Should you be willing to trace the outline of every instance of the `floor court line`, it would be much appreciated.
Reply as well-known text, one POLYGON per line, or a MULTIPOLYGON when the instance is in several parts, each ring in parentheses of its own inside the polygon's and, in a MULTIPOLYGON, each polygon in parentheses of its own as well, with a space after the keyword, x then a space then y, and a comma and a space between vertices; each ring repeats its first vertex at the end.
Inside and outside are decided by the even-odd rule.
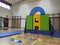
POLYGON ((32 45, 34 45, 39 39, 43 38, 43 34, 42 36, 31 44, 32 45))

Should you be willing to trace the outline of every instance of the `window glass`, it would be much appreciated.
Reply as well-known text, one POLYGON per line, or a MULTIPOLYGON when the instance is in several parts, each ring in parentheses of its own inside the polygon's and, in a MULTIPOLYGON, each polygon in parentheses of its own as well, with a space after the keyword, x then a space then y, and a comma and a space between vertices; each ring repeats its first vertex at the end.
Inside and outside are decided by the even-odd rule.
POLYGON ((6 4, 2 3, 1 2, 1 6, 5 8, 6 8, 6 4))
POLYGON ((1 3, 0 1, 0 5, 1 7, 1 3))
POLYGON ((10 9, 10 6, 8 5, 5 6, 7 7, 5 8, 10 9))
POLYGON ((0 2, 0 6, 7 9, 10 9, 10 6, 4 3, 0 2))

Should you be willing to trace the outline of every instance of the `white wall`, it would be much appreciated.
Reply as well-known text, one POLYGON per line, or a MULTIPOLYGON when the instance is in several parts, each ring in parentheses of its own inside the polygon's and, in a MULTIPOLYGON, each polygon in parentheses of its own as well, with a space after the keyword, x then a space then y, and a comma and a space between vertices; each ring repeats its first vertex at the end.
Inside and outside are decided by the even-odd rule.
MULTIPOLYGON (((6 15, 8 15, 8 18, 11 18, 12 15, 11 14, 12 13, 11 10, 5 9, 6 8, 0 7, 0 17, 6 17, 6 15)), ((9 20, 9 27, 11 27, 11 21, 9 20)), ((4 27, 4 24, 2 23, 2 27, 4 27)), ((3 21, 2 21, 3 22, 3 21)))
POLYGON ((2 17, 6 17, 6 15, 10 16, 10 10, 6 9, 2 7, 0 7, 0 16, 2 17))
MULTIPOLYGON (((14 10, 13 11, 15 16, 23 16, 21 17, 25 18, 27 14, 28 16, 29 14, 32 9, 33 8, 37 6, 38 6, 42 7, 45 11, 45 12, 49 14, 54 13, 60 13, 60 0, 39 0, 35 1, 31 1, 29 2, 25 1, 21 3, 18 3, 15 5, 13 7, 14 10)), ((24 26, 23 24, 22 26, 24 26)), ((22 23, 23 23, 23 22, 22 21, 22 23)))
POLYGON ((30 15, 29 14, 32 9, 33 8, 37 6, 38 6, 42 7, 45 11, 47 13, 60 13, 60 0, 40 0, 36 1, 32 1, 30 2, 24 1, 26 2, 19 3, 13 6, 14 11, 13 9, 14 15, 25 17, 26 15, 30 15))

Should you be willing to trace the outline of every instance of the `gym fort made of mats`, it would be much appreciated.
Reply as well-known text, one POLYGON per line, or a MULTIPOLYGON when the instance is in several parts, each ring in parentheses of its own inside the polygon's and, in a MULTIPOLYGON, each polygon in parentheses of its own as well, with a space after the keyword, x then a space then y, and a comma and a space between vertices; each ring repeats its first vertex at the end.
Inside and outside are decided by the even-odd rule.
POLYGON ((60 0, 0 0, 0 45, 60 45, 60 6, 59 3, 60 5, 60 0))

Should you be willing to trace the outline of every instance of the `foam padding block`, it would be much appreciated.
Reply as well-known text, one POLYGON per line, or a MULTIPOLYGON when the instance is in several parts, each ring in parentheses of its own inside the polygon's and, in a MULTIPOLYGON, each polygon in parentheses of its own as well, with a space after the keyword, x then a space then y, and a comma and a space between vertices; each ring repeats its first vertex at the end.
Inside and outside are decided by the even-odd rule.
POLYGON ((17 43, 22 43, 22 40, 18 40, 17 43))
POLYGON ((41 16, 40 23, 41 23, 40 26, 41 24, 40 29, 45 31, 49 31, 49 15, 47 14, 43 15, 39 15, 41 16))
POLYGON ((33 18, 32 17, 34 16, 29 16, 29 14, 26 18, 26 29, 31 29, 32 31, 33 26, 32 28, 33 24, 33 20, 32 22, 33 18))
POLYGON ((13 42, 14 42, 14 41, 13 37, 10 41, 13 42))
POLYGON ((18 34, 22 34, 21 33, 25 31, 23 30, 17 30, 19 31, 7 32, 1 32, 0 34, 0 38, 6 37, 18 34))
POLYGON ((27 30, 23 31, 26 33, 37 34, 48 35, 50 35, 50 31, 46 31, 40 30, 27 30))
POLYGON ((55 37, 60 38, 60 31, 55 31, 53 35, 51 36, 55 37))
POLYGON ((27 39, 31 41, 33 40, 31 36, 31 38, 27 39))
POLYGON ((33 29, 34 31, 37 25, 38 29, 39 31, 40 29, 40 15, 34 15, 33 18, 33 29))
POLYGON ((39 7, 35 7, 31 10, 30 15, 32 15, 36 12, 34 11, 38 11, 42 14, 45 14, 45 12, 43 8, 39 7))
POLYGON ((12 35, 12 38, 17 39, 18 37, 18 35, 14 35, 13 37, 12 35))
POLYGON ((42 41, 42 39, 39 39, 39 41, 42 41))

